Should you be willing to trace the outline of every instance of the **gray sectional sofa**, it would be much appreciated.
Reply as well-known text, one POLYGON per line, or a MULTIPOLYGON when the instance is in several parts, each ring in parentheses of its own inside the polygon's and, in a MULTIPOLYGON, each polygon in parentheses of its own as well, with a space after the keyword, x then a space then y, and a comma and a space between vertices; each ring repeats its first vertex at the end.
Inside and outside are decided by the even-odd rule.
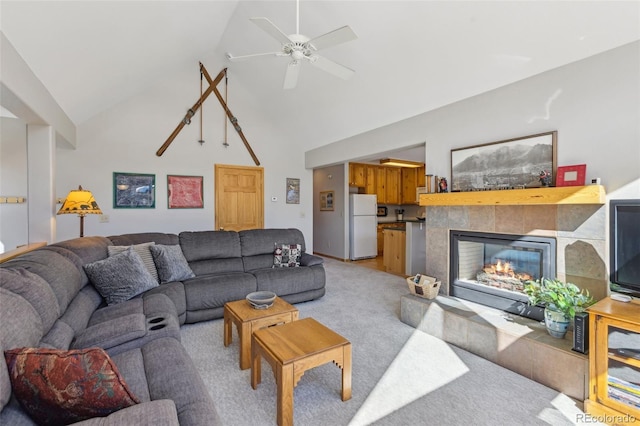
MULTIPOLYGON (((143 233, 104 237, 84 237, 53 244, 25 254, 0 265, 0 348, 3 352, 25 347, 69 351, 82 351, 88 348, 101 348, 116 367, 129 390, 140 402, 106 415, 83 420, 82 424, 152 424, 211 425, 220 424, 215 405, 189 357, 180 342, 180 325, 222 318, 224 303, 244 298, 249 292, 268 289, 293 304, 323 297, 325 290, 325 273, 322 258, 307 253, 302 233, 295 229, 261 229, 263 230, 183 232, 179 234, 143 233), (137 262, 142 258, 131 254, 130 246, 141 250, 150 245, 156 247, 151 251, 161 282, 154 282, 153 287, 126 300, 112 303, 101 283, 108 274, 96 275, 95 265, 108 266, 125 258, 114 249, 122 249, 137 262), (299 263, 292 267, 274 267, 274 249, 277 244, 296 245, 300 250, 299 263), (170 269, 185 262, 188 273, 182 279, 162 281, 174 272, 162 269, 158 253, 166 253, 165 249, 177 250, 181 259, 165 258, 164 265, 170 269)), ((19 365, 3 362, 0 366, 0 424, 34 424, 12 390, 10 374, 20 370, 19 365)))

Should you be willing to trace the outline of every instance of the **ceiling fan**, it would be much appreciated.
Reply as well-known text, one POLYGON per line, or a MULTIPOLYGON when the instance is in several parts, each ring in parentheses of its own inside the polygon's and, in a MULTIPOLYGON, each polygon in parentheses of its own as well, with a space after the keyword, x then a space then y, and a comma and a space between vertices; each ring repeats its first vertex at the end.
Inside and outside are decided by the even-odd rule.
POLYGON ((304 59, 314 66, 331 74, 344 79, 350 78, 356 71, 316 54, 319 50, 331 47, 356 39, 356 35, 348 25, 312 39, 299 33, 299 0, 296 0, 296 34, 286 35, 274 24, 268 19, 264 17, 249 18, 252 22, 276 40, 281 43, 281 51, 238 56, 234 56, 227 52, 227 58, 232 62, 256 57, 273 55, 291 57, 286 70, 283 87, 285 89, 291 89, 296 86, 301 65, 304 59))

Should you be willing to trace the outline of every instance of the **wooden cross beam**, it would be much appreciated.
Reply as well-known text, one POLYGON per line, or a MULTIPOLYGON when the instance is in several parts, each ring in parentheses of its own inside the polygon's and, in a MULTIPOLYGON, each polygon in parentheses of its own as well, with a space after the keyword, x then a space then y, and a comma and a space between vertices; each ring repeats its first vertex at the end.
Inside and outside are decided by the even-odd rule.
POLYGON ((227 68, 225 68, 212 80, 208 72, 202 63, 200 63, 200 70, 209 83, 209 87, 204 91, 199 99, 187 113, 169 137, 156 153, 157 156, 161 156, 166 150, 185 125, 190 124, 190 120, 211 93, 215 93, 227 116, 242 140, 249 153, 258 167, 260 163, 244 135, 236 117, 233 115, 221 94, 217 89, 217 86, 226 75, 227 68))

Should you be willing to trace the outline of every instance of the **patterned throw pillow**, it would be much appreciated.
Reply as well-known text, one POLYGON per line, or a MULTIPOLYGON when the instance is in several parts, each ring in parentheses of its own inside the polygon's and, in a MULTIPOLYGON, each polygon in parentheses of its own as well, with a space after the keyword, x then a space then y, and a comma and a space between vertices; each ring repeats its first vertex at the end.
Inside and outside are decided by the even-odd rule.
POLYGON ((99 261, 94 262, 84 265, 84 269, 91 281, 98 291, 105 299, 108 305, 113 305, 130 299, 135 296, 159 285, 157 281, 153 278, 144 265, 142 259, 130 246, 128 249, 121 253, 99 261))
POLYGON ((184 280, 195 276, 182 252, 180 245, 162 245, 158 244, 149 247, 156 266, 161 283, 164 283, 184 280))
POLYGON ((159 282, 158 274, 152 255, 150 251, 150 246, 156 244, 153 242, 137 244, 130 246, 108 246, 108 255, 111 256, 121 253, 131 247, 139 254, 145 266, 155 280, 159 282))
POLYGON ((274 252, 274 262, 273 267, 300 267, 301 249, 301 244, 276 244, 274 252))
POLYGON ((72 423, 95 417, 104 417, 116 411, 136 404, 140 402, 130 390, 119 373, 116 366, 102 348, 91 348, 67 351, 54 349, 34 348, 21 348, 4 351, 13 391, 17 399, 32 419, 40 425, 56 425, 72 423))

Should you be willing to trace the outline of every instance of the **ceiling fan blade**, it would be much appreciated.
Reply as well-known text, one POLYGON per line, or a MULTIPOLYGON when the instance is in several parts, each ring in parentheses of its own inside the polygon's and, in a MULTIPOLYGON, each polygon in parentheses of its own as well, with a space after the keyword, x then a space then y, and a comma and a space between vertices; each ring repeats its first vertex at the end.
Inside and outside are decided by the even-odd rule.
POLYGON ((257 17, 255 18, 250 18, 251 21, 282 44, 292 43, 292 40, 285 34, 274 24, 268 19, 263 17, 257 17))
POLYGON ((313 38, 307 43, 312 46, 316 51, 322 49, 330 47, 350 41, 357 39, 357 36, 349 26, 345 26, 320 36, 313 38))
POLYGON ((280 52, 272 52, 253 54, 237 56, 234 56, 227 52, 226 55, 227 59, 231 61, 231 62, 235 62, 244 60, 256 57, 267 56, 280 56, 284 55, 283 53, 279 51, 280 52))
POLYGON ((283 89, 293 89, 297 84, 298 77, 300 68, 300 61, 293 60, 288 64, 284 80, 283 89))
POLYGON ((348 79, 356 72, 349 68, 325 58, 321 56, 315 55, 309 62, 316 67, 321 69, 327 72, 343 79, 348 79))

